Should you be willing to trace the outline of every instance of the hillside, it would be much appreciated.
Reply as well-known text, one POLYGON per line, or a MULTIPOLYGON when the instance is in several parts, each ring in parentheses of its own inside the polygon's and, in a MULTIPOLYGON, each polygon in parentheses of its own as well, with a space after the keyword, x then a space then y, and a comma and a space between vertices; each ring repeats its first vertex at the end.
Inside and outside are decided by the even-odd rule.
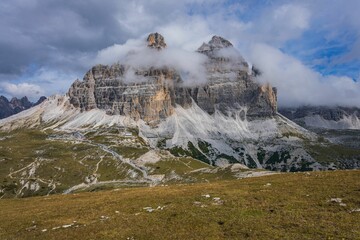
POLYGON ((164 186, 140 188, 123 188, 109 191, 17 199, 0 200, 0 239, 7 239, 200 239, 360 239, 360 225, 358 220, 360 215, 360 173, 357 169, 349 171, 288 173, 263 177, 207 183, 164 186))

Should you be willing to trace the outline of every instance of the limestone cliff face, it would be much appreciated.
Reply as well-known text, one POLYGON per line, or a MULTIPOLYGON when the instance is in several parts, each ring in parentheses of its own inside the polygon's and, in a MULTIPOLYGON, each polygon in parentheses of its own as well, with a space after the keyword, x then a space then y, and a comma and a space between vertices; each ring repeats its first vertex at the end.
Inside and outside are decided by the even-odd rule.
MULTIPOLYGON (((109 114, 117 114, 129 116, 136 120, 141 119, 151 124, 156 124, 162 119, 172 115, 177 104, 187 108, 194 102, 211 115, 217 110, 227 114, 233 110, 247 108, 247 117, 268 117, 276 114, 276 91, 268 85, 262 86, 257 83, 249 72, 249 68, 246 62, 236 51, 230 42, 215 35, 208 44, 203 44, 197 51, 207 56, 207 60, 205 64, 207 83, 200 86, 185 87, 179 73, 174 69, 167 67, 160 68, 135 69, 131 66, 116 64, 109 66, 99 65, 95 66, 85 74, 83 81, 76 80, 69 90, 70 101, 73 105, 86 111, 95 108, 104 109, 109 114), (129 72, 142 81, 129 82, 126 78, 129 72)), ((159 33, 149 34, 147 41, 149 47, 161 50, 167 47, 164 39, 159 33)))
POLYGON ((208 56, 208 60, 206 64, 208 82, 205 86, 192 89, 191 96, 200 107, 211 114, 218 110, 225 114, 234 109, 240 109, 247 106, 247 117, 268 117, 274 115, 277 110, 277 104, 276 89, 274 89, 267 84, 263 86, 259 85, 251 74, 249 74, 249 66, 239 53, 235 50, 230 42, 218 36, 214 36, 208 44, 203 44, 197 51, 208 56))
POLYGON ((87 72, 82 82, 78 80, 74 82, 69 91, 70 101, 74 106, 79 107, 84 110, 90 110, 94 108, 104 109, 109 114, 117 114, 130 116, 136 120, 142 119, 147 122, 158 121, 169 116, 173 113, 173 104, 171 100, 171 96, 170 83, 177 81, 178 77, 174 71, 167 69, 156 69, 152 68, 145 70, 138 70, 135 74, 145 77, 146 82, 136 83, 125 83, 125 78, 124 73, 128 70, 124 65, 117 64, 110 66, 97 65, 87 72))

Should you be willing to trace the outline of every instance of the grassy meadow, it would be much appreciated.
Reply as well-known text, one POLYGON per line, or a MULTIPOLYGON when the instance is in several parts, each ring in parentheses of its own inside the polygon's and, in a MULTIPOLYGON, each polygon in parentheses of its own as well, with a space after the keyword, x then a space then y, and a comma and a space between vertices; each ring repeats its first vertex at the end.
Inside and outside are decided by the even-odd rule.
POLYGON ((348 171, 288 173, 261 177, 232 180, 224 180, 208 183, 180 184, 165 186, 134 188, 123 188, 99 192, 83 193, 14 199, 0 199, 0 239, 145 239, 360 239, 360 170, 350 170, 348 171))

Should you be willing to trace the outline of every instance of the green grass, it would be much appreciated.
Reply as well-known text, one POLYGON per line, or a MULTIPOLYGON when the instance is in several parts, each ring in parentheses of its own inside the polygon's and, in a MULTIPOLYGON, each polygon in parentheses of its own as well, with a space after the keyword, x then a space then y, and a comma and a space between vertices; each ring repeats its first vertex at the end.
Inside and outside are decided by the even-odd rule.
MULTIPOLYGON (((170 149, 169 150, 174 156, 181 157, 186 157, 186 156, 195 158, 204 162, 210 164, 210 162, 207 156, 206 156, 195 147, 193 143, 189 141, 188 144, 188 149, 184 149, 180 147, 177 147, 177 146, 170 149)), ((205 146, 206 146, 206 151, 209 152, 208 147, 211 145, 207 145, 203 142, 200 143, 202 143, 201 145, 204 150, 205 146)))
POLYGON ((182 158, 169 158, 152 164, 148 164, 145 166, 152 168, 151 174, 167 174, 173 171, 174 171, 178 174, 184 175, 194 170, 207 167, 212 168, 212 167, 198 160, 196 160, 190 157, 184 157, 182 158))
POLYGON ((166 187, 137 188, 68 195, 54 195, 46 197, 37 197, 22 199, 0 199, 0 239, 193 239, 360 239, 359 213, 351 210, 360 208, 360 171, 346 171, 279 174, 265 177, 197 184, 181 185, 171 185, 166 187), (150 213, 145 211, 144 207, 156 207, 165 206, 162 210, 156 210, 150 213), (346 207, 328 200, 332 198, 341 198, 346 207), (73 227, 52 230, 52 228, 72 223, 76 221, 73 227), (219 197, 223 202, 216 206, 213 197, 219 197), (210 194, 210 198, 203 197, 204 194, 210 194), (101 216, 106 216, 104 221, 101 216), (41 231, 47 229, 46 233, 41 231))
MULTIPOLYGON (((9 137, 0 141, 0 189, 5 189, 5 192, 1 196, 5 193, 4 198, 13 197, 17 195, 24 197, 48 194, 53 187, 52 183, 56 184, 56 189, 50 193, 60 193, 72 186, 82 183, 86 177, 93 174, 99 161, 103 159, 96 173, 99 181, 107 181, 124 179, 128 179, 127 172, 131 167, 121 163, 110 155, 99 148, 85 142, 79 143, 71 141, 53 140, 48 139, 49 135, 54 134, 54 132, 44 132, 37 130, 29 130, 23 129, 7 133, 1 132, 1 137, 9 137), (36 191, 31 191, 27 189, 23 189, 20 195, 20 190, 22 187, 21 181, 29 182, 39 184, 40 189, 36 191), (26 167, 33 163, 37 164, 35 173, 29 178, 29 174, 31 167, 26 167), (9 175, 12 171, 17 173, 9 175)), ((145 151, 133 151, 137 154, 141 154, 145 151)))
POLYGON ((351 160, 360 161, 360 149, 352 148, 341 145, 331 144, 325 144, 321 145, 319 144, 312 145, 310 144, 306 144, 305 147, 309 152, 310 154, 317 162, 322 163, 329 163, 333 162, 336 163, 341 162, 345 160, 351 160))
POLYGON ((114 145, 110 147, 112 148, 111 149, 115 151, 122 156, 126 158, 135 159, 136 159, 149 151, 149 149, 144 147, 136 147, 128 146, 114 145))
MULTIPOLYGON (((147 183, 123 183, 119 181, 132 180, 141 180, 142 173, 126 163, 122 162, 94 144, 99 143, 107 146, 125 158, 136 159, 149 151, 149 147, 141 144, 136 136, 124 138, 113 129, 102 129, 97 132, 88 132, 85 137, 92 142, 81 142, 73 140, 71 134, 56 132, 43 132, 39 130, 29 130, 23 129, 19 131, 14 131, 7 134, 0 132, 7 139, 0 140, 0 192, 0 198, 25 197, 38 196, 57 193, 61 193, 74 186, 85 182, 86 178, 96 176, 98 182, 106 182, 80 188, 75 192, 88 191, 96 191, 124 186, 143 186, 147 183), (27 183, 38 188, 36 191, 22 187, 27 183), (33 165, 37 165, 34 174, 30 174, 33 165)), ((161 161, 147 166, 151 169, 148 175, 165 174, 165 184, 216 181, 222 179, 235 179, 234 173, 227 169, 216 169, 203 162, 190 157, 174 157, 167 153, 161 154, 161 161), (202 168, 208 168, 215 171, 210 173, 193 171, 202 168)))

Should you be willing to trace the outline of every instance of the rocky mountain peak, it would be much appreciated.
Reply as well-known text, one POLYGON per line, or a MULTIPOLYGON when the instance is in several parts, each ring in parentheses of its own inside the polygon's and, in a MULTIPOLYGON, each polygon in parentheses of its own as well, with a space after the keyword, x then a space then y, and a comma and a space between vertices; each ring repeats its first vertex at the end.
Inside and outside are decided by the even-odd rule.
POLYGON ((219 36, 214 35, 212 38, 208 43, 203 43, 201 47, 196 51, 203 53, 204 53, 216 50, 219 50, 224 48, 233 47, 232 43, 229 41, 219 36))
MULTIPOLYGON (((246 113, 249 118, 264 117, 270 117, 276 114, 276 91, 272 87, 259 85, 249 73, 248 65, 236 51, 228 40, 215 35, 208 43, 204 45, 197 51, 205 55, 204 72, 206 83, 200 86, 186 86, 182 84, 183 80, 181 72, 168 66, 162 68, 152 67, 141 69, 135 69, 131 72, 131 68, 124 65, 115 64, 111 66, 99 65, 94 67, 85 74, 83 81, 75 81, 69 90, 70 103, 86 111, 96 108, 105 110, 108 114, 129 116, 135 120, 141 119, 150 125, 156 125, 162 120, 172 115, 175 111, 176 106, 180 106, 186 109, 195 104, 210 115, 218 111, 227 115, 230 110, 236 112, 244 106, 248 109, 246 113), (128 82, 129 73, 135 79, 141 79, 141 82, 128 82)), ((147 37, 148 47, 160 50, 166 47, 163 36, 158 33, 152 33, 147 37)))
POLYGON ((210 39, 209 44, 217 48, 222 48, 231 47, 233 46, 231 42, 219 36, 215 36, 217 35, 213 36, 211 40, 210 39))
POLYGON ((147 37, 148 47, 160 50, 166 48, 167 45, 166 44, 164 40, 164 37, 160 34, 156 32, 157 33, 153 33, 149 34, 148 39, 147 37))
POLYGON ((5 118, 37 105, 44 101, 47 98, 43 96, 35 103, 30 102, 28 98, 26 96, 19 99, 20 98, 13 97, 10 101, 4 96, 0 96, 0 119, 5 118))
POLYGON ((19 99, 15 97, 12 98, 10 102, 13 106, 13 108, 17 108, 17 107, 22 109, 25 108, 30 108, 32 105, 32 103, 30 102, 26 96, 25 96, 20 99, 19 99))

